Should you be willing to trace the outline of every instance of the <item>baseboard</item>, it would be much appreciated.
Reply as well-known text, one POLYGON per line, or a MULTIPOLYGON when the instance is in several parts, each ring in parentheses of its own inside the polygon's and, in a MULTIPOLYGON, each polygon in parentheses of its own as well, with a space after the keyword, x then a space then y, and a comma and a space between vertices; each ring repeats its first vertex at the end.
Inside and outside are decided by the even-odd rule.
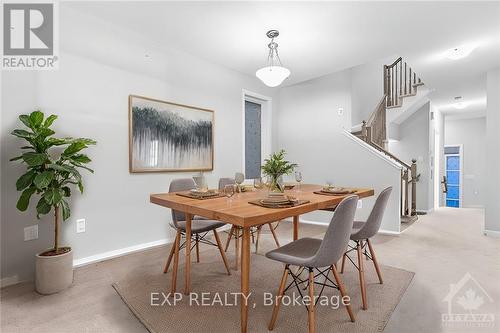
POLYGON ((79 267, 94 263, 100 262, 106 260, 118 257, 152 248, 170 243, 174 241, 174 239, 163 239, 155 241, 141 244, 115 250, 109 251, 94 255, 74 260, 72 265, 75 267, 79 267))
MULTIPOLYGON (((174 238, 167 238, 151 242, 136 245, 128 247, 110 251, 74 260, 73 265, 75 268, 103 261, 133 253, 149 249, 167 244, 174 242, 174 238)), ((231 225, 227 225, 218 229, 224 230, 229 229, 231 225)))
POLYGON ((394 231, 379 229, 378 234, 387 235, 396 236, 398 236, 402 233, 399 231, 394 231))
MULTIPOLYGON (((304 224, 319 225, 326 226, 330 223, 329 222, 325 222, 308 220, 300 219, 299 222, 304 224)), ((398 236, 402 233, 398 231, 392 231, 380 229, 378 232, 380 234, 385 235, 389 235, 398 236)), ((286 221, 290 221, 291 223, 292 219, 291 218, 287 218, 286 221)))
POLYGON ((495 237, 496 238, 500 238, 500 231, 498 231, 484 229, 484 231, 483 232, 485 236, 495 237))
POLYGON ((0 288, 2 288, 22 282, 19 279, 18 275, 13 275, 15 276, 6 277, 1 279, 0 282, 0 288))

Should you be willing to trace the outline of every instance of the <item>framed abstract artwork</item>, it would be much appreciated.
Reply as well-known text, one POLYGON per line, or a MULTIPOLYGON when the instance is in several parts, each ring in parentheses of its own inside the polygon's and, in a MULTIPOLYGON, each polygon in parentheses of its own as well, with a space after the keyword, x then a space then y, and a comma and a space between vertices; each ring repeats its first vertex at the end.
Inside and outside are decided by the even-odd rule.
POLYGON ((131 173, 144 172, 189 171, 204 171, 213 170, 214 148, 213 138, 214 126, 214 111, 206 109, 173 103, 135 95, 129 95, 129 169, 131 173))

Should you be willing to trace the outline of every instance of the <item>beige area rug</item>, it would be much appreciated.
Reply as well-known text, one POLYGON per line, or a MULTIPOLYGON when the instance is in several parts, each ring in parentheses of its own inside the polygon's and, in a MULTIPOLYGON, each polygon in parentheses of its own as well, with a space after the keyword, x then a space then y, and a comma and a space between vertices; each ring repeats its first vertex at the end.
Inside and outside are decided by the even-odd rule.
MULTIPOLYGON (((240 332, 240 303, 236 303, 234 294, 240 291, 240 271, 233 271, 231 276, 226 275, 222 261, 217 249, 204 251, 201 263, 192 263, 191 274, 192 293, 197 293, 198 303, 186 296, 174 305, 173 297, 169 299, 170 304, 151 306, 153 294, 153 304, 161 304, 164 300, 162 293, 169 294, 172 270, 167 274, 162 274, 160 266, 156 272, 137 271, 112 285, 131 310, 150 332, 156 333, 171 332, 240 332), (219 300, 226 298, 228 306, 221 306, 219 300), (206 298, 202 301, 203 292, 206 298)), ((341 276, 346 286, 356 318, 356 323, 351 323, 344 305, 334 310, 335 296, 339 294, 337 290, 326 288, 323 294, 331 300, 330 305, 318 305, 316 316, 317 332, 382 332, 392 313, 412 280, 414 273, 388 266, 381 266, 384 284, 379 284, 371 261, 366 261, 366 273, 368 304, 369 308, 365 311, 360 308, 361 298, 357 273, 351 263, 346 262, 346 271, 341 276)), ((262 255, 251 254, 250 290, 252 293, 249 299, 249 332, 268 332, 267 327, 272 311, 272 306, 264 304, 264 293, 276 294, 283 270, 282 264, 270 260, 262 255)), ((306 308, 302 305, 291 305, 282 305, 275 327, 274 332, 307 332, 308 325, 306 308)), ((177 286, 178 292, 182 292, 184 277, 183 261, 180 261, 177 286)), ((298 295, 297 289, 291 287, 287 295, 298 295)), ((227 259, 234 260, 230 254, 227 259)), ((320 292, 318 285, 315 291, 320 292)))

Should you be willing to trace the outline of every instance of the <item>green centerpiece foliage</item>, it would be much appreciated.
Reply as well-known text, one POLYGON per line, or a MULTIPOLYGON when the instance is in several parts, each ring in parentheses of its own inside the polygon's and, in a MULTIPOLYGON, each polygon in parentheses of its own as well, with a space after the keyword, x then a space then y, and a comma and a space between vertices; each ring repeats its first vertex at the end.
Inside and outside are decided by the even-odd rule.
POLYGON ((59 213, 61 209, 63 221, 70 217, 70 209, 68 200, 71 195, 71 187, 76 185, 82 194, 84 190, 82 179, 79 169, 85 169, 93 173, 93 170, 85 166, 92 160, 81 152, 90 145, 96 145, 95 140, 84 138, 54 138, 55 131, 50 128, 58 116, 52 115, 45 118, 44 113, 38 110, 28 115, 20 115, 19 119, 28 129, 15 129, 11 134, 27 141, 27 145, 20 148, 25 152, 19 156, 12 158, 11 161, 20 160, 27 168, 27 172, 20 177, 16 183, 17 190, 22 192, 16 206, 21 211, 26 211, 29 205, 31 197, 35 194, 39 197, 36 206, 37 218, 54 210, 55 233, 53 250, 47 255, 56 255, 65 251, 59 247, 59 213))
POLYGON ((291 174, 298 165, 285 160, 286 153, 283 149, 279 151, 272 154, 269 158, 264 160, 264 164, 261 168, 264 175, 269 177, 269 185, 271 190, 274 191, 284 192, 284 188, 283 184, 280 184, 279 179, 284 175, 291 174))

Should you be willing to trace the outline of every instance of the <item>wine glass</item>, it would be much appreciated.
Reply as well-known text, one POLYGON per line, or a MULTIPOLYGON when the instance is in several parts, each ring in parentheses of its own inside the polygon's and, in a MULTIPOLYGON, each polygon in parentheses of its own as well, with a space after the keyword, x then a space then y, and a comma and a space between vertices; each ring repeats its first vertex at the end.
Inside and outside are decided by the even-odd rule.
POLYGON ((225 195, 228 199, 229 204, 231 205, 232 199, 235 193, 235 186, 232 184, 227 184, 229 185, 225 185, 224 189, 224 193, 225 195))
POLYGON ((300 170, 296 170, 294 174, 295 176, 295 180, 297 183, 297 193, 300 193, 301 187, 301 183, 303 179, 303 176, 301 171, 300 170))
POLYGON ((245 178, 244 174, 239 172, 235 173, 235 183, 237 184, 237 188, 238 192, 241 192, 241 184, 244 182, 245 178))

